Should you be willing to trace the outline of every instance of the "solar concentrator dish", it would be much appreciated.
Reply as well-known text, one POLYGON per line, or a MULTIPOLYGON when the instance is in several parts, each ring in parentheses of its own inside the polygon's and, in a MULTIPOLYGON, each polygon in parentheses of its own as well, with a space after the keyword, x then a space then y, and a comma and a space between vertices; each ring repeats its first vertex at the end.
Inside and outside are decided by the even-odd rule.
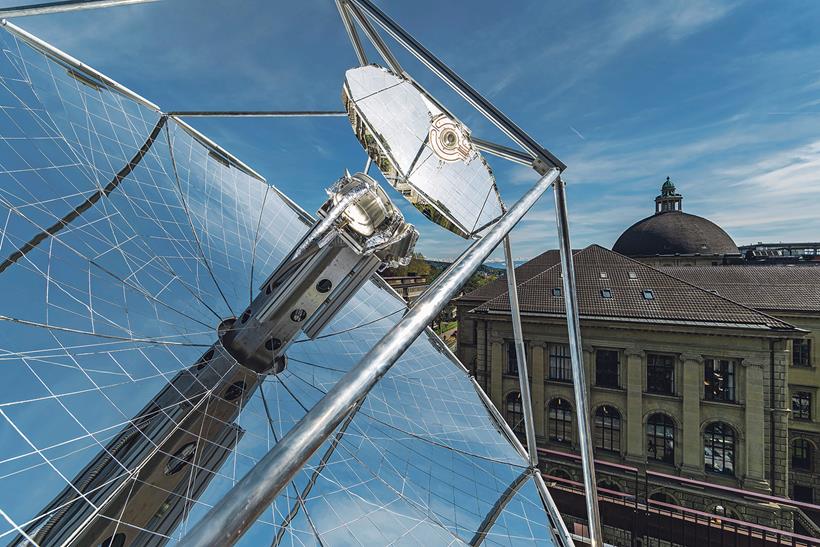
POLYGON ((346 72, 343 90, 343 100, 356 136, 389 182, 395 188, 430 220, 463 237, 473 237, 502 214, 502 205, 492 172, 477 149, 471 143, 469 130, 441 107, 412 81, 381 67, 370 65, 351 69, 346 72))
MULTIPOLYGON (((378 279, 369 280, 315 340, 299 339, 288 350, 289 365, 281 374, 256 376, 231 360, 217 345, 217 325, 244 309, 261 284, 305 234, 313 220, 261 176, 185 124, 121 90, 96 73, 74 65, 19 34, 2 31, 0 43, 0 294, 0 543, 87 544, 162 545, 177 542, 397 321, 406 304, 378 279)), ((548 518, 529 472, 527 460, 479 395, 467 372, 430 331, 418 339, 367 397, 352 418, 317 453, 240 542, 247 545, 448 544, 553 544, 548 518)), ((447 218, 469 235, 500 214, 483 160, 468 150, 467 160, 426 159, 411 180, 436 203, 447 201, 420 181, 423 177, 475 177, 487 191, 483 200, 465 202, 465 209, 448 208, 447 218)))

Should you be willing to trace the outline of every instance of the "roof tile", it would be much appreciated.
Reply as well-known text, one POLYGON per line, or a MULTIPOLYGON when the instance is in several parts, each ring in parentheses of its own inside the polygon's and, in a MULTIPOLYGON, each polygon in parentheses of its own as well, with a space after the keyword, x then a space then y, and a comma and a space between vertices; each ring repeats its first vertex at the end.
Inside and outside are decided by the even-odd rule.
POLYGON ((714 290, 720 295, 749 307, 761 310, 786 311, 820 311, 820 266, 808 265, 789 266, 779 265, 745 265, 741 266, 711 266, 666 267, 658 268, 663 272, 708 290, 714 290))
MULTIPOLYGON (((795 330, 792 325, 701 288, 597 245, 592 245, 574 254, 580 316, 658 322, 716 324, 746 328, 757 328, 779 330, 795 330), (611 289, 612 298, 602 298, 601 289, 611 289), (645 299, 643 290, 652 290, 654 299, 645 299)), ((518 284, 518 294, 522 312, 564 315, 564 298, 552 296, 552 289, 562 286, 560 263, 556 264, 518 284)), ((510 311, 507 290, 476 308, 477 311, 510 311)))

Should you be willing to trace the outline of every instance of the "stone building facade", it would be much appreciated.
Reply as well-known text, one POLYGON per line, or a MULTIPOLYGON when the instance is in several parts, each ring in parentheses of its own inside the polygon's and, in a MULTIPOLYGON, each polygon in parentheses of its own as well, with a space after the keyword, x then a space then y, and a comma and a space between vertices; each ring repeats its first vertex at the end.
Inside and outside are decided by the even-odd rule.
POLYGON ((794 499, 811 503, 820 502, 820 466, 818 462, 820 443, 820 416, 817 409, 818 391, 820 387, 820 370, 818 366, 820 338, 820 267, 811 265, 771 266, 742 266, 675 268, 661 268, 664 272, 722 295, 742 304, 777 317, 808 332, 805 336, 789 340, 788 348, 790 355, 787 371, 787 386, 789 445, 788 496, 794 499))
MULTIPOLYGON (((597 459, 614 464, 597 468, 602 487, 634 495, 643 482, 646 496, 696 509, 730 515, 782 529, 792 529, 795 511, 789 506, 746 500, 739 489, 785 497, 793 493, 789 482, 798 476, 791 469, 791 397, 792 343, 805 338, 808 330, 749 307, 596 245, 575 252, 585 371, 590 391, 592 430, 597 459), (648 472, 685 480, 650 480, 648 472), (702 488, 706 482, 726 489, 710 493, 702 488)), ((529 368, 536 434, 539 447, 549 450, 544 464, 547 475, 580 479, 578 464, 549 454, 578 453, 577 431, 558 254, 552 250, 516 269, 529 368)), ((503 279, 458 299, 458 354, 514 429, 523 433, 519 389, 506 284, 503 279)))

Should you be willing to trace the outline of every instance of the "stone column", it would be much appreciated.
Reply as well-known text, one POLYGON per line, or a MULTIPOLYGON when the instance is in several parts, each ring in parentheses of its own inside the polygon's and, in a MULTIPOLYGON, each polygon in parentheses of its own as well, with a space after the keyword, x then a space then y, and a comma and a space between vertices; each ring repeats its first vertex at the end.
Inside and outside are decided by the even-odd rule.
POLYGON ((475 373, 478 381, 485 393, 489 394, 489 383, 487 374, 489 370, 490 358, 488 354, 488 347, 486 339, 486 323, 483 321, 477 321, 476 336, 476 368, 475 373))
POLYGON ((774 391, 774 399, 769 402, 771 415, 766 415, 767 427, 774 426, 774 434, 768 433, 766 441, 768 446, 767 457, 774 455, 774 477, 769 477, 775 495, 782 496, 788 496, 788 480, 790 463, 790 450, 788 429, 791 404, 788 391, 788 380, 787 376, 791 359, 787 340, 778 340, 773 345, 773 362, 768 363, 774 368, 764 367, 764 382, 767 386, 767 391, 764 395, 764 399, 771 399, 769 390, 774 391), (774 440, 774 447, 770 448, 772 436, 774 440), (772 388, 772 378, 774 383, 772 388))
POLYGON ((644 374, 643 369, 644 355, 642 351, 629 349, 624 352, 626 360, 625 369, 626 373, 627 407, 626 425, 627 431, 627 459, 635 463, 645 463, 644 451, 645 444, 643 430, 643 406, 642 399, 644 374))
POLYGON ((493 340, 490 346, 490 397, 498 410, 504 415, 503 396, 503 343, 499 341, 493 340))
POLYGON ((690 474, 698 475, 703 473, 704 458, 700 430, 701 421, 700 410, 701 399, 703 387, 704 371, 703 357, 701 355, 684 353, 680 356, 683 363, 683 384, 682 388, 683 402, 683 416, 682 431, 678 438, 678 446, 675 448, 683 451, 683 470, 690 474))
POLYGON ((595 379, 593 374, 594 370, 593 364, 594 358, 594 348, 590 345, 584 344, 582 351, 584 363, 584 369, 587 381, 586 384, 589 390, 590 389, 595 386, 595 379))
POLYGON ((532 381, 531 390, 535 432, 537 437, 546 437, 545 422, 545 358, 546 350, 544 344, 532 344, 531 365, 532 381))
POLYGON ((765 426, 763 365, 755 359, 744 359, 741 364, 745 379, 743 383, 743 396, 745 405, 744 416, 745 440, 741 457, 745 456, 745 466, 743 482, 743 488, 768 491, 769 485, 765 478, 764 460, 766 443, 764 434, 765 426))

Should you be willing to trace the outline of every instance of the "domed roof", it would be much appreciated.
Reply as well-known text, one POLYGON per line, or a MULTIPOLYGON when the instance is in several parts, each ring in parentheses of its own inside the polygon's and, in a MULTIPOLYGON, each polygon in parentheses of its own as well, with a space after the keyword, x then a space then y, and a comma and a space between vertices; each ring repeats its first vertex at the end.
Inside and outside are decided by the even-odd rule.
POLYGON ((661 188, 661 194, 655 198, 656 208, 655 214, 632 225, 620 236, 613 247, 613 251, 628 256, 685 255, 723 255, 740 254, 739 250, 729 235, 717 225, 705 218, 682 212, 682 196, 676 193, 674 185, 668 176, 661 188))
POLYGON ((666 211, 646 218, 632 225, 620 236, 613 247, 614 251, 627 256, 644 256, 686 254, 716 255, 739 254, 739 250, 729 235, 717 225, 705 218, 680 211, 666 211))

